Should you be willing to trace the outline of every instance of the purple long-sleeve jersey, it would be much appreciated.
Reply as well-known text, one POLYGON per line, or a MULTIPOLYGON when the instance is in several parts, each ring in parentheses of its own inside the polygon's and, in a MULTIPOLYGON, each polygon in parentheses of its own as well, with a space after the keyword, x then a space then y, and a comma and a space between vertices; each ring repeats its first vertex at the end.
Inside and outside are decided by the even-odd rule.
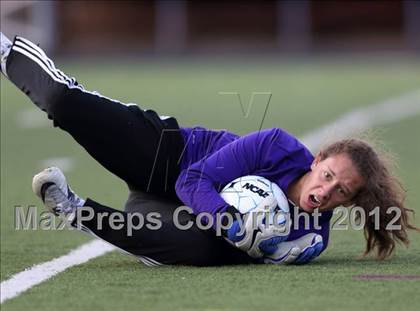
MULTIPOLYGON (((242 137, 226 131, 209 130, 201 127, 181 128, 186 147, 181 162, 181 171, 176 184, 176 191, 178 196, 184 204, 192 208, 195 214, 202 212, 210 213, 214 216, 218 213, 224 212, 229 206, 218 193, 226 184, 239 177, 247 175, 256 175, 264 177, 275 183, 286 193, 289 185, 310 170, 310 166, 314 158, 308 149, 292 135, 279 128, 273 128, 251 133, 242 137)), ((319 218, 319 227, 315 229, 313 217, 310 217, 309 227, 305 228, 303 224, 303 217, 299 217, 299 226, 293 225, 288 240, 292 240, 311 232, 321 234, 324 241, 324 249, 327 245, 329 234, 329 224, 332 214, 331 212, 324 212, 319 218)), ((291 214, 293 224, 293 214, 291 214)))

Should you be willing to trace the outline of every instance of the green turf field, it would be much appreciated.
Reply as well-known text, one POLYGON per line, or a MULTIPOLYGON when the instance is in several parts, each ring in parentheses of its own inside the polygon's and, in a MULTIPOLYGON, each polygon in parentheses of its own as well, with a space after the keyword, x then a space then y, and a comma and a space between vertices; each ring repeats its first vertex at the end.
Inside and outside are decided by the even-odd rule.
MULTIPOLYGON (((395 258, 379 263, 371 259, 357 260, 364 247, 362 233, 354 231, 334 231, 327 251, 313 263, 305 266, 245 266, 210 268, 171 267, 149 268, 137 263, 132 257, 115 252, 70 269, 35 287, 0 306, 5 310, 117 310, 128 309, 151 310, 316 310, 416 310, 420 304, 420 280, 358 280, 355 276, 365 274, 420 275, 420 234, 412 234, 411 249, 398 248, 395 258)), ((64 63, 64 69, 71 75, 76 75, 86 88, 99 91, 105 95, 156 110, 162 114, 177 116, 182 125, 198 124, 214 128, 226 128, 242 134, 259 128, 268 95, 256 95, 249 117, 245 119, 235 96, 218 94, 222 92, 239 92, 244 106, 248 105, 252 92, 271 92, 272 96, 263 127, 281 126, 300 137, 343 113, 420 88, 420 63, 393 59, 378 61, 358 61, 354 63, 335 61, 299 62, 295 63, 242 61, 201 62, 197 61, 133 63, 121 66, 87 63, 64 63)), ((15 205, 43 207, 31 191, 31 179, 42 167, 42 161, 48 158, 70 157, 74 166, 67 174, 71 185, 81 196, 89 196, 110 206, 122 208, 127 192, 123 183, 103 169, 82 150, 67 134, 48 126, 32 128, 21 127, 23 115, 38 116, 29 100, 2 77, 1 88, 1 281, 26 268, 64 254, 90 239, 86 236, 75 232, 61 231, 14 231, 13 213, 15 205)), ((381 136, 388 147, 398 155, 400 166, 399 173, 407 185, 409 205, 417 211, 416 225, 420 225, 420 169, 417 162, 420 157, 420 145, 417 137, 420 132, 420 114, 401 121, 381 126, 381 136)))

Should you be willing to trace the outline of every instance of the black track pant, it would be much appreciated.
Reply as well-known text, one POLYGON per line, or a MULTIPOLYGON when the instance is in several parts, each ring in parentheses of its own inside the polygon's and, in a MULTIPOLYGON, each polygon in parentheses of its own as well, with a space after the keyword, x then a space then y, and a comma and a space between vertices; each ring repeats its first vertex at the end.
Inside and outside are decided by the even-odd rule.
POLYGON ((99 204, 89 199, 74 221, 73 226, 95 235, 137 257, 144 263, 151 266, 162 264, 175 264, 199 266, 212 266, 250 263, 252 259, 243 252, 233 247, 220 237, 216 237, 213 231, 199 229, 195 222, 196 218, 184 209, 174 212, 178 206, 171 201, 163 200, 152 195, 133 191, 130 195, 126 208, 126 212, 119 211, 99 204), (182 227, 189 227, 183 231, 182 227), (153 220, 149 220, 149 215, 153 220))
MULTIPOLYGON (((103 206, 91 200, 87 200, 86 206, 91 206, 94 213, 93 220, 83 222, 83 229, 97 236, 136 256, 147 257, 150 262, 155 261, 166 264, 215 265, 249 262, 249 258, 210 232, 201 230, 195 225, 189 230, 180 230, 173 224, 173 210, 181 205, 175 194, 174 185, 179 173, 179 162, 184 145, 176 119, 172 118, 160 118, 154 111, 141 109, 135 105, 126 105, 93 92, 86 91, 74 78, 70 78, 55 67, 53 63, 38 46, 25 39, 16 37, 6 63, 6 68, 9 79, 20 89, 41 109, 46 112, 55 125, 66 131, 94 158, 107 169, 125 181, 133 191, 127 203, 128 212, 138 211, 144 214, 151 212, 160 212, 163 225, 160 230, 149 230, 145 225, 128 236, 127 230, 114 230, 106 226, 107 220, 99 231, 97 224, 97 214, 106 211, 112 214, 120 211, 103 206)), ((194 220, 193 216, 184 214, 184 220, 194 220)))
POLYGON ((11 81, 20 89, 27 94, 36 105, 47 113, 56 125, 66 131, 100 163, 107 169, 125 181, 133 188, 171 198, 176 199, 173 186, 179 173, 178 164, 183 147, 183 140, 176 119, 172 118, 161 119, 153 110, 144 111, 135 105, 126 105, 93 92, 88 92, 72 78, 67 77, 64 73, 56 69, 53 63, 41 49, 26 39, 17 37, 14 43, 6 65, 8 75, 11 81))

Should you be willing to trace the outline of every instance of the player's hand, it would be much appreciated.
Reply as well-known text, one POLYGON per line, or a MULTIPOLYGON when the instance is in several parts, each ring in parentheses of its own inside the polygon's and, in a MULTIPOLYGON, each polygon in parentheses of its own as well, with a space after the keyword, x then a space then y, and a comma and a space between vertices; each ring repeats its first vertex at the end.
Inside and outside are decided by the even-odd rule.
POLYGON ((243 216, 243 222, 242 227, 238 220, 234 221, 232 226, 226 231, 226 238, 234 245, 238 248, 246 252, 253 258, 260 258, 268 254, 273 254, 278 248, 279 243, 287 239, 290 227, 290 222, 287 215, 281 212, 277 207, 277 200, 272 196, 270 196, 261 201, 261 203, 253 211, 243 216))
POLYGON ((295 240, 282 242, 278 245, 278 249, 272 254, 264 257, 264 263, 271 264, 279 264, 286 263, 303 264, 308 263, 317 257, 318 257, 324 247, 322 236, 314 233, 309 233, 295 240))

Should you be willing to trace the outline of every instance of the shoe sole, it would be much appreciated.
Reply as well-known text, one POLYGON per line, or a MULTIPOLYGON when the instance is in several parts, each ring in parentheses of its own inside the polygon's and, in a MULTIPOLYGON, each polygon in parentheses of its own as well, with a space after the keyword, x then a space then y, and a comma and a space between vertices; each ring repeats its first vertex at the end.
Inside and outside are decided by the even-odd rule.
POLYGON ((42 186, 47 183, 52 183, 56 185, 66 196, 68 195, 66 178, 60 169, 56 167, 51 167, 44 170, 33 177, 32 186, 32 190, 37 196, 43 200, 42 193, 42 186))

